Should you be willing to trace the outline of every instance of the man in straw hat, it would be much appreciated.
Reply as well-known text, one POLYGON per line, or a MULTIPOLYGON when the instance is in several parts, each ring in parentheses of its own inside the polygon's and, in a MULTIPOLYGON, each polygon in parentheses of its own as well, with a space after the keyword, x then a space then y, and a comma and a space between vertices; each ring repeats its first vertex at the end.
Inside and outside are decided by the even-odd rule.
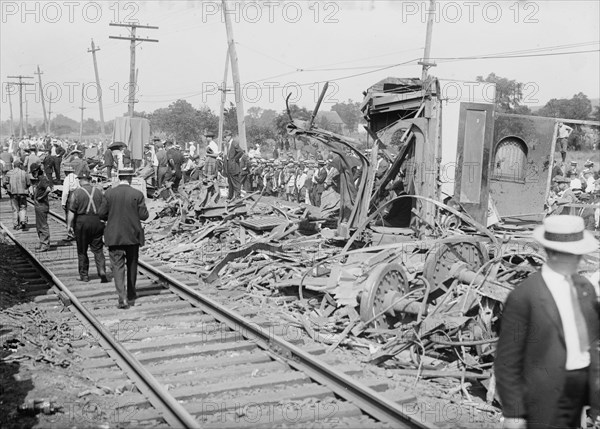
POLYGON ((80 187, 73 192, 69 206, 69 211, 67 219, 68 228, 74 230, 77 247, 78 263, 78 269, 81 281, 89 282, 89 260, 87 253, 89 247, 93 253, 97 272, 101 280, 101 283, 107 283, 105 258, 103 249, 104 245, 103 241, 104 225, 101 221, 98 213, 104 198, 102 190, 92 185, 90 179, 90 173, 80 172, 78 178, 80 187))
POLYGON ((533 274, 511 292, 506 301, 501 324, 501 330, 495 363, 495 373, 505 421, 504 427, 535 428, 549 427, 562 428, 580 427, 582 409, 590 404, 592 417, 598 425, 600 408, 599 308, 594 288, 588 280, 576 273, 583 255, 598 251, 598 242, 590 232, 584 230, 584 221, 580 216, 548 216, 533 234, 534 239, 544 247, 547 259, 540 272, 533 274))
POLYGON ((147 219, 149 215, 142 192, 131 187, 132 177, 134 173, 133 168, 124 168, 118 171, 119 185, 106 191, 105 196, 98 213, 101 220, 106 220, 106 225, 104 233, 105 242, 108 247, 115 285, 119 297, 118 308, 126 309, 132 305, 137 297, 136 288, 138 258, 140 246, 144 246, 144 231, 140 222, 147 219))

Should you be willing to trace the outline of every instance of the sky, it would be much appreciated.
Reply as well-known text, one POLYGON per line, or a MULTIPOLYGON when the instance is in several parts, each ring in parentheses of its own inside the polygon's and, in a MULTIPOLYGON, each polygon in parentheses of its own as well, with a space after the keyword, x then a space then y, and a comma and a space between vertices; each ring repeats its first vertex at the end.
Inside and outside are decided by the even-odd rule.
MULTIPOLYGON (((220 1, 4 1, 0 3, 0 80, 2 92, 0 120, 9 119, 9 92, 15 121, 19 119, 18 88, 7 89, 7 82, 19 81, 8 76, 26 75, 34 78, 22 81, 36 84, 22 87, 30 119, 43 118, 38 76, 34 73, 40 66, 44 98, 53 98, 52 115, 61 114, 79 120, 83 88, 84 118, 100 119, 92 55, 89 51, 92 39, 100 50, 96 52, 106 121, 126 113, 130 63, 130 41, 108 38, 112 36, 130 37, 128 28, 108 25, 115 22, 155 26, 159 29, 137 29, 137 37, 155 39, 159 42, 138 42, 136 49, 136 66, 138 73, 135 110, 149 112, 168 105, 178 99, 185 99, 197 108, 207 106, 218 114, 227 48, 227 36, 220 1)), ((297 104, 312 109, 326 80, 331 83, 322 108, 328 111, 335 102, 362 101, 364 90, 385 77, 420 77, 429 1, 369 0, 327 1, 233 1, 228 2, 238 60, 244 108, 257 107, 283 110, 288 92, 297 104)), ((534 1, 449 1, 437 1, 431 44, 431 57, 436 66, 430 69, 430 74, 445 80, 464 82, 492 73, 524 83, 524 105, 539 106, 554 98, 569 98, 581 91, 593 99, 600 97, 600 2, 568 0, 534 1)), ((227 87, 233 89, 231 67, 227 87)), ((233 93, 228 93, 228 100, 234 101, 233 93)))

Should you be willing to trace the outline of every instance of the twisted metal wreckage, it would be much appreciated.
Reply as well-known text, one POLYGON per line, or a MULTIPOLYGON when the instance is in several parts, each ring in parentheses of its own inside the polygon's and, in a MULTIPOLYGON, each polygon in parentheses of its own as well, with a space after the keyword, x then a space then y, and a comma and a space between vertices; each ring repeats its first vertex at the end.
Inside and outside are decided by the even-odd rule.
MULTIPOLYGON (((438 80, 430 77, 425 83, 417 79, 387 79, 369 88, 361 108, 370 126, 366 129, 375 143, 368 155, 363 154, 354 140, 314 126, 314 120, 327 89, 326 85, 308 121, 291 118, 287 130, 291 136, 318 142, 334 154, 332 164, 339 174, 335 187, 339 192, 339 207, 322 211, 306 206, 287 208, 278 201, 262 204, 262 217, 253 213, 262 195, 255 193, 227 205, 207 196, 201 185, 190 183, 170 198, 180 217, 176 221, 149 225, 150 255, 174 263, 175 269, 198 274, 204 283, 220 283, 224 288, 245 287, 251 296, 270 296, 287 288, 298 292, 301 299, 294 302, 302 311, 286 314, 290 322, 304 328, 314 340, 330 344, 329 351, 343 344, 365 352, 367 361, 423 377, 448 377, 489 380, 488 401, 494 398, 492 364, 502 306, 509 292, 544 261, 526 228, 484 227, 488 213, 488 199, 464 204, 453 198, 443 202, 439 174, 441 150, 441 106, 438 80), (377 225, 383 213, 399 201, 410 201, 407 226, 403 228, 377 225), (390 197, 390 184, 401 179, 407 194, 390 197), (381 156, 390 164, 377 178, 377 167, 381 156), (172 243, 167 238, 174 232, 180 233, 172 243), (198 219, 222 219, 205 223, 198 219), (202 204, 194 195, 201 192, 202 204), (353 179, 358 168, 360 180, 353 179), (249 209, 245 202, 254 199, 249 209), (337 224, 336 230, 325 228, 337 224)), ((467 184, 456 181, 455 196, 467 184)), ((485 178, 487 173, 483 163, 478 174, 485 178)), ((475 186, 484 188, 488 185, 476 181, 475 186)), ((462 176, 458 165, 456 177, 462 176)))

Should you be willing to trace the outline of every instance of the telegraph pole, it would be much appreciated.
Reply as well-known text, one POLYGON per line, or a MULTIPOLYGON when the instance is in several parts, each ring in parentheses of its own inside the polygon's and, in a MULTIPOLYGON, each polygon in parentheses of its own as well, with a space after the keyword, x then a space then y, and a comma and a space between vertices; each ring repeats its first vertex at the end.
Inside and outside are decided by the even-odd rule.
POLYGON ((86 109, 84 106, 84 85, 82 85, 81 103, 81 107, 78 107, 81 111, 80 133, 79 134, 79 143, 81 144, 83 140, 82 141, 83 131, 84 111, 86 109))
POLYGON ((39 64, 37 67, 37 72, 34 72, 34 74, 37 74, 39 79, 40 93, 41 101, 44 117, 44 126, 46 134, 48 133, 48 125, 46 111, 44 98, 43 91, 41 76, 44 73, 40 71, 39 64))
POLYGON ((51 130, 51 117, 52 109, 51 111, 52 102, 52 98, 53 97, 49 96, 49 102, 48 119, 48 134, 50 134, 51 130))
POLYGON ((12 82, 10 83, 19 86, 19 107, 20 115, 19 132, 19 136, 22 140, 23 134, 23 101, 22 90, 23 86, 29 85, 33 85, 33 83, 26 83, 21 80, 26 79, 33 79, 33 77, 27 76, 17 75, 19 76, 7 76, 7 78, 12 79, 19 79, 19 82, 12 82))
POLYGON ((25 98, 24 102, 25 104, 25 121, 24 126, 25 124, 25 131, 27 135, 28 133, 28 102, 25 98))
POLYGON ((104 139, 105 133, 105 127, 103 110, 102 99, 102 90, 100 84, 98 68, 97 63, 96 56, 95 52, 100 50, 100 46, 96 47, 92 38, 91 43, 91 49, 88 49, 88 53, 92 53, 97 88, 98 102, 99 107, 100 121, 101 133, 104 139))
POLYGON ((155 39, 143 38, 136 37, 136 28, 151 29, 157 29, 160 27, 154 26, 140 25, 132 23, 131 24, 109 23, 110 26, 126 27, 130 28, 131 37, 111 36, 108 37, 113 39, 130 40, 130 71, 129 86, 128 109, 128 116, 132 118, 134 114, 135 94, 136 86, 135 77, 135 52, 136 42, 159 42, 155 39))
POLYGON ((435 12, 436 4, 435 0, 430 0, 429 3, 428 18, 426 36, 426 40, 425 44, 423 61, 418 63, 422 66, 422 81, 426 80, 428 76, 428 69, 437 65, 430 62, 431 44, 433 27, 435 16, 435 12))
POLYGON ((223 151, 223 136, 224 116, 224 112, 226 99, 227 87, 227 79, 229 70, 230 56, 230 51, 228 47, 226 56, 224 72, 224 76, 221 89, 222 94, 221 95, 220 114, 219 118, 218 141, 219 150, 223 151))
POLYGON ((228 41, 229 53, 232 69, 232 74, 233 78, 237 113, 239 140, 240 146, 244 151, 247 149, 245 123, 245 113, 243 105, 243 96, 241 88, 240 77, 238 63, 238 59, 234 40, 233 29, 228 10, 226 0, 222 0, 222 7, 225 20, 228 41))
POLYGON ((11 92, 10 88, 11 84, 7 82, 6 87, 6 88, 8 95, 9 104, 10 118, 10 135, 14 137, 14 125, 13 116, 12 103, 11 92))

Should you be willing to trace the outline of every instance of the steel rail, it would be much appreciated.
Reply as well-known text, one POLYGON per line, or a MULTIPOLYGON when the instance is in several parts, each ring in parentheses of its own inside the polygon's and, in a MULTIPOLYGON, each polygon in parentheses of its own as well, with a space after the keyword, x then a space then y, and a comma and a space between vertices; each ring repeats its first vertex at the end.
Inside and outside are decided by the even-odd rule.
MULTIPOLYGON (((297 370, 304 373, 317 382, 332 389, 334 393, 356 406, 364 412, 379 421, 390 423, 396 428, 427 428, 430 427, 404 413, 400 405, 384 397, 374 390, 363 384, 348 378, 346 374, 315 358, 305 351, 280 337, 269 332, 242 316, 231 311, 215 301, 197 292, 170 275, 140 259, 137 266, 173 285, 176 292, 197 304, 199 308, 245 338, 252 341, 260 347, 271 352, 297 370)), ((56 213, 49 211, 52 216, 64 222, 64 218, 56 213)))
MULTIPOLYGON (((85 320, 99 335, 104 342, 103 346, 108 345, 116 354, 119 366, 124 366, 128 375, 133 376, 136 386, 141 387, 148 396, 149 402, 163 412, 162 417, 171 427, 200 428, 200 424, 173 396, 169 394, 165 387, 158 382, 150 372, 120 343, 113 336, 94 315, 90 313, 87 309, 58 277, 48 268, 22 243, 15 236, 4 224, 0 222, 0 226, 16 245, 20 247, 35 263, 69 299, 75 308, 77 314, 85 320)), ((53 215, 64 222, 63 218, 53 215)))

